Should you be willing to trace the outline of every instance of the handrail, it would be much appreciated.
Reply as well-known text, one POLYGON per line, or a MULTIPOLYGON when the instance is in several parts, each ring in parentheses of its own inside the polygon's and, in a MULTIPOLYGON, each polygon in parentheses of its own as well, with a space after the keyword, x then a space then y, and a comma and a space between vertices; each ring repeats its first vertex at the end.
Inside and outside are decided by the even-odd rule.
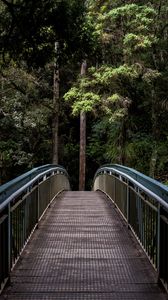
POLYGON ((63 167, 59 165, 54 165, 49 164, 34 168, 31 170, 23 174, 8 182, 0 186, 0 204, 13 193, 36 176, 41 173, 47 171, 51 168, 56 168, 61 170, 68 176, 67 172, 66 171, 63 167))
POLYGON ((156 196, 158 196, 158 202, 160 198, 161 199, 168 203, 168 186, 167 186, 156 180, 137 171, 131 168, 130 168, 116 164, 112 164, 108 165, 104 165, 98 169, 95 175, 95 177, 99 174, 104 171, 112 171, 120 175, 124 176, 134 183, 136 183, 140 187, 146 191, 148 190, 148 192, 156 196))
MULTIPOLYGON (((7 198, 1 203, 0 204, 0 211, 6 206, 14 199, 17 197, 25 190, 29 187, 30 187, 38 180, 44 176, 54 171, 63 171, 64 174, 67 175, 67 173, 65 169, 61 167, 52 167, 54 168, 50 168, 50 169, 43 172, 38 175, 31 180, 27 183, 22 186, 14 192, 7 198)), ((22 183, 21 181, 20 184, 22 183)), ((50 164, 49 166, 51 166, 50 164)))
POLYGON ((152 178, 145 175, 131 168, 115 164, 111 164, 109 165, 105 165, 99 168, 95 175, 95 179, 100 173, 105 171, 110 172, 110 171, 126 177, 128 179, 133 183, 134 183, 151 196, 158 200, 158 202, 159 202, 167 208, 168 208, 168 186, 165 185, 152 178))
POLYGON ((93 189, 102 191, 110 198, 126 221, 129 227, 135 235, 158 273, 158 279, 162 282, 168 292, 168 267, 167 263, 168 243, 168 187, 157 181, 133 169, 123 166, 113 164, 111 165, 105 165, 99 168, 96 173, 94 179, 93 189))
POLYGON ((63 167, 55 165, 47 165, 33 169, 28 172, 5 184, 0 187, 0 293, 9 279, 11 270, 14 266, 35 228, 37 228, 38 224, 45 212, 57 195, 63 191, 70 189, 69 177, 66 171, 63 167))

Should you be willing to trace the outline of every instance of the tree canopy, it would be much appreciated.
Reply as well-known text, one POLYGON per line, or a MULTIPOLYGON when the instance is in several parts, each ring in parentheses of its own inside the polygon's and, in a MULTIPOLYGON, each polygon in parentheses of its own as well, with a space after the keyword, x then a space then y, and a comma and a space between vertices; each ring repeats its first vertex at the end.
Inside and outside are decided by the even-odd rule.
POLYGON ((51 140, 52 130, 53 106, 52 98, 53 94, 54 42, 59 40, 60 48, 59 58, 60 76, 59 147, 60 161, 69 171, 72 175, 72 183, 76 188, 78 177, 79 125, 79 113, 84 110, 87 114, 87 169, 88 187, 95 171, 102 164, 111 162, 125 164, 164 182, 168 179, 168 100, 167 96, 168 78, 168 66, 167 62, 168 52, 168 5, 166 0, 154 1, 91 0, 83 1, 68 0, 48 1, 2 0, 0 6, 2 55, 1 60, 1 90, 2 96, 0 102, 0 153, 1 182, 5 181, 33 166, 48 163, 52 160, 52 144, 51 140), (85 76, 80 77, 80 66, 83 59, 87 60, 88 69, 85 76))

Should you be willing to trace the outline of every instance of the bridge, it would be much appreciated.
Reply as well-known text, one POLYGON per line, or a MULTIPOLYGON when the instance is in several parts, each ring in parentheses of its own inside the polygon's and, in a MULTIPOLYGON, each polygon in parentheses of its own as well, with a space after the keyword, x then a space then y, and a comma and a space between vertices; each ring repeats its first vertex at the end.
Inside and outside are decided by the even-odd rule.
POLYGON ((168 299, 168 188, 160 183, 132 169, 118 165, 107 165, 100 168, 95 174, 92 191, 71 191, 69 177, 65 169, 59 166, 47 165, 32 170, 7 183, 0 187, 0 288, 1 292, 0 299, 17 300, 59 299, 84 300, 104 299, 109 300, 164 300, 168 299))

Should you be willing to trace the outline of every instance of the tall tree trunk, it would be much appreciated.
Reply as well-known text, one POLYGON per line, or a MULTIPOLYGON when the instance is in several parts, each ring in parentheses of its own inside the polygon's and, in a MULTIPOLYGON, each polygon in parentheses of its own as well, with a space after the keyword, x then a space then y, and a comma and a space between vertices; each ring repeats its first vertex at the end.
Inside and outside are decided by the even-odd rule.
POLYGON ((118 140, 119 145, 118 149, 119 147, 119 163, 123 165, 125 164, 125 150, 126 134, 126 128, 125 124, 126 120, 124 119, 123 118, 121 125, 120 132, 118 140))
POLYGON ((58 164, 58 147, 59 143, 58 138, 59 118, 59 79, 60 81, 59 74, 58 53, 58 42, 56 42, 55 45, 55 63, 54 67, 53 86, 53 110, 52 129, 52 142, 53 148, 52 163, 54 164, 58 164))
POLYGON ((156 167, 158 155, 157 144, 159 139, 160 133, 160 131, 158 123, 158 113, 157 108, 158 110, 157 104, 156 97, 154 89, 153 88, 151 93, 152 95, 152 128, 153 144, 153 148, 150 161, 150 165, 149 176, 154 178, 155 176, 156 167))
POLYGON ((80 115, 80 162, 79 179, 79 190, 81 191, 85 190, 85 179, 86 161, 86 114, 85 112, 81 112, 80 115))
POLYGON ((157 160, 158 154, 156 143, 155 144, 153 148, 151 157, 150 162, 150 169, 149 176, 153 178, 155 177, 155 172, 157 160))
MULTIPOLYGON (((80 147, 79 168, 79 190, 81 191, 85 190, 85 178, 86 160, 86 114, 85 112, 81 112, 80 115, 80 147)), ((84 76, 86 72, 86 69, 87 65, 85 60, 82 64, 81 69, 81 76, 84 76)))

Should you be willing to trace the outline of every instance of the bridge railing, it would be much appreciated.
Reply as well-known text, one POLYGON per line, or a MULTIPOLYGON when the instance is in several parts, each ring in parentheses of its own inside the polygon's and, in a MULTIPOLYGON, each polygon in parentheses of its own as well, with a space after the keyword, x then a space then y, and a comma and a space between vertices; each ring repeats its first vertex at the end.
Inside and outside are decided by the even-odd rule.
POLYGON ((168 291, 168 187, 132 169, 118 165, 107 165, 100 168, 95 175, 93 189, 102 191, 110 197, 121 213, 136 236, 153 265, 158 273, 158 278, 164 285, 168 291))
POLYGON ((47 165, 42 167, 36 168, 20 176, 6 184, 0 186, 0 292, 6 283, 10 278, 10 273, 31 235, 37 226, 39 221, 50 204, 57 194, 64 190, 69 190, 70 186, 69 182, 68 175, 65 169, 59 166, 47 165))

